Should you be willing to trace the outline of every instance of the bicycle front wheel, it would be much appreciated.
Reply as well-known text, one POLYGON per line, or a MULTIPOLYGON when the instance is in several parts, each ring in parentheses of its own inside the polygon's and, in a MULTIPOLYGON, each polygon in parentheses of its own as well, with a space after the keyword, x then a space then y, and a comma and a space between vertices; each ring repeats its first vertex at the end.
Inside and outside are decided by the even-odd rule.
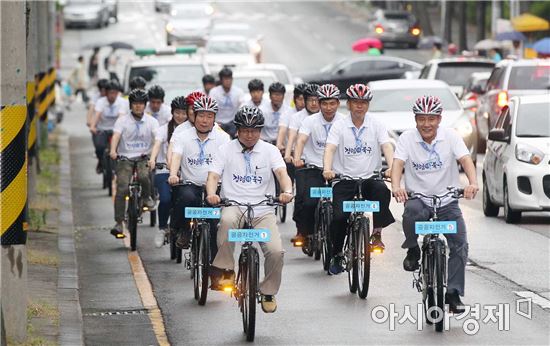
MULTIPOLYGON (((358 276, 357 253, 357 235, 353 228, 348 230, 348 234, 346 238, 345 252, 351 255, 346 259, 352 263, 346 263, 346 269, 348 272, 348 279, 349 289, 351 293, 356 293, 358 286, 358 276)), ((351 227, 356 227, 355 225, 351 225, 351 227)))
POLYGON ((330 225, 332 221, 332 208, 330 204, 325 205, 321 214, 322 215, 321 220, 321 232, 322 252, 321 254, 322 258, 323 270, 328 272, 330 262, 332 247, 330 235, 330 225))
POLYGON ((360 298, 364 299, 367 297, 370 280, 370 246, 369 242, 370 236, 370 224, 369 219, 362 217, 357 220, 356 225, 356 237, 357 241, 356 246, 358 274, 358 294, 360 298))
POLYGON ((198 253, 197 260, 197 270, 195 274, 195 281, 199 284, 198 299, 198 305, 205 305, 207 298, 209 276, 210 244, 209 225, 205 223, 199 226, 200 230, 198 253))
POLYGON ((446 256, 445 256, 443 244, 439 241, 435 243, 435 249, 434 266, 435 270, 434 281, 435 300, 437 305, 437 317, 434 322, 435 322, 435 330, 438 332, 442 332, 444 328, 444 316, 445 312, 444 299, 444 276, 446 256))
POLYGON ((255 336, 256 313, 256 309, 258 286, 259 262, 259 257, 257 251, 254 247, 250 247, 247 259, 246 270, 246 280, 244 280, 243 303, 244 309, 242 309, 243 316, 244 332, 245 332, 247 341, 253 341, 255 336))

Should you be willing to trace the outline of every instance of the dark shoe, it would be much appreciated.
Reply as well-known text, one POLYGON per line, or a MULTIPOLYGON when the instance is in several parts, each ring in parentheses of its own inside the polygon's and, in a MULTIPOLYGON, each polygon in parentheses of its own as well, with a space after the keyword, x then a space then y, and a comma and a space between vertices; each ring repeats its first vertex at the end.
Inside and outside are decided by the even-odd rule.
POLYGON ((123 232, 123 228, 121 223, 116 223, 114 227, 112 228, 110 232, 114 237, 118 239, 122 239, 126 237, 125 236, 123 232))
POLYGON ((420 249, 418 246, 414 246, 416 247, 410 248, 408 249, 407 254, 403 262, 403 266, 405 271, 416 271, 419 267, 419 261, 421 256, 420 249))
POLYGON ((370 246, 370 251, 373 252, 383 252, 385 248, 385 246, 381 239, 381 234, 382 233, 378 232, 372 234, 369 240, 370 246))
POLYGON ((261 304, 262 310, 266 313, 273 313, 276 311, 277 307, 275 296, 271 295, 261 295, 261 304))
POLYGON ((97 174, 101 174, 103 173, 103 169, 101 161, 99 160, 96 166, 96 172, 97 174))
POLYGON ((183 233, 179 235, 176 241, 176 246, 177 246, 182 249, 189 249, 190 245, 190 236, 185 234, 186 233, 183 233))
POLYGON ((450 306, 449 307, 449 312, 459 314, 461 314, 465 312, 465 308, 463 303, 461 302, 460 297, 457 291, 453 290, 454 291, 450 291, 445 294, 445 303, 450 306))
POLYGON ((337 275, 343 272, 345 268, 344 267, 344 260, 345 262, 344 256, 340 255, 336 255, 331 259, 329 267, 329 273, 332 275, 337 275))

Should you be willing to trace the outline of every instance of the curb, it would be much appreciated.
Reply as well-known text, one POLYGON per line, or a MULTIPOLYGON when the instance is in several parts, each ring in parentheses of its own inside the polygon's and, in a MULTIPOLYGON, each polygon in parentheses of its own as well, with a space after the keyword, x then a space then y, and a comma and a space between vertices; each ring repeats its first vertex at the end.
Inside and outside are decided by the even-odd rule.
POLYGON ((74 229, 72 209, 71 180, 71 175, 69 145, 69 138, 67 134, 61 133, 58 139, 58 144, 61 157, 60 164, 60 174, 59 181, 60 193, 59 200, 60 206, 58 244, 59 258, 57 296, 60 315, 59 330, 59 345, 84 345, 83 334, 83 322, 79 296, 78 271, 74 237, 74 229))

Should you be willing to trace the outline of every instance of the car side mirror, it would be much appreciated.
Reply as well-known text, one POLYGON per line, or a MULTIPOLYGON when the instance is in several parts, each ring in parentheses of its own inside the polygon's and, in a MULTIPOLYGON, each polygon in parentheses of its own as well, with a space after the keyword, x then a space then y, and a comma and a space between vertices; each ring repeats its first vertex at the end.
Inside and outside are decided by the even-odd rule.
POLYGON ((500 128, 496 129, 493 129, 489 131, 488 138, 490 140, 502 142, 506 142, 508 141, 508 137, 506 134, 504 129, 500 128))
POLYGON ((480 95, 484 94, 486 92, 484 88, 481 85, 477 84, 472 87, 472 92, 473 92, 480 95))

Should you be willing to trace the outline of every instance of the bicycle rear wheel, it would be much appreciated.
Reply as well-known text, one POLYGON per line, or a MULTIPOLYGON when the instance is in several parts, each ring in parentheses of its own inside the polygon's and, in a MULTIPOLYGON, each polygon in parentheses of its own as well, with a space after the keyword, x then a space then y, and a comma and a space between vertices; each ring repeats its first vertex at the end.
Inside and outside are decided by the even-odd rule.
POLYGON ((320 210, 319 205, 319 203, 315 211, 314 228, 314 232, 312 238, 312 242, 311 246, 313 250, 314 254, 314 259, 316 260, 320 260, 321 256, 322 248, 322 243, 321 218, 321 214, 320 210))
POLYGON ((200 285, 199 290, 198 305, 205 305, 207 298, 209 275, 210 244, 209 225, 205 223, 199 226, 200 231, 198 251, 198 255, 196 260, 198 269, 195 274, 195 280, 200 285))
POLYGON ((258 278, 259 270, 259 257, 256 249, 251 246, 248 251, 249 251, 247 258, 246 271, 246 280, 243 280, 244 285, 243 298, 243 303, 244 309, 242 309, 243 315, 243 319, 244 333, 245 331, 247 341, 253 341, 255 336, 256 312, 258 278))
POLYGON ((128 228, 130 235, 130 243, 131 251, 135 251, 137 247, 137 234, 138 214, 138 210, 139 206, 138 199, 136 195, 132 195, 129 200, 128 207, 128 228))
POLYGON ((349 289, 351 293, 356 293, 358 286, 358 276, 357 253, 357 233, 352 229, 357 226, 351 225, 352 228, 348 230, 348 234, 346 237, 346 244, 344 248, 344 252, 352 253, 351 255, 347 260, 351 261, 351 269, 349 263, 346 263, 346 269, 348 272, 348 279, 349 289))
POLYGON ((330 235, 330 225, 332 221, 332 210, 330 204, 325 205, 321 214, 322 215, 321 220, 321 226, 322 258, 323 270, 328 271, 330 262, 332 247, 330 235))
POLYGON ((175 231, 171 226, 169 231, 170 247, 170 259, 172 260, 176 259, 177 255, 177 251, 178 249, 176 245, 176 243, 177 235, 175 231))
POLYGON ((370 279, 370 247, 369 243, 370 235, 370 224, 369 219, 362 217, 357 220, 356 225, 358 228, 356 229, 357 239, 356 248, 358 272, 358 294, 360 298, 365 299, 368 294, 370 279))
POLYGON ((437 307, 438 316, 435 321, 435 330, 438 332, 442 332, 444 328, 444 316, 445 312, 444 299, 444 269, 446 258, 443 248, 444 245, 438 240, 435 244, 435 254, 434 258, 435 262, 434 288, 437 307))

